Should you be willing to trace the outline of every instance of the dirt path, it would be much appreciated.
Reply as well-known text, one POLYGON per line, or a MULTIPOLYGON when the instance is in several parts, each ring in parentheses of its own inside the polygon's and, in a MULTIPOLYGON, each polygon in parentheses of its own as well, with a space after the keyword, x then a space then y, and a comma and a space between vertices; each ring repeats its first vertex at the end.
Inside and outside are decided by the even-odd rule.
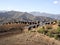
POLYGON ((52 38, 49 38, 49 37, 39 33, 35 32, 27 32, 29 33, 24 33, 16 35, 11 36, 4 38, 0 38, 0 45, 60 45, 60 41, 58 41, 52 38))

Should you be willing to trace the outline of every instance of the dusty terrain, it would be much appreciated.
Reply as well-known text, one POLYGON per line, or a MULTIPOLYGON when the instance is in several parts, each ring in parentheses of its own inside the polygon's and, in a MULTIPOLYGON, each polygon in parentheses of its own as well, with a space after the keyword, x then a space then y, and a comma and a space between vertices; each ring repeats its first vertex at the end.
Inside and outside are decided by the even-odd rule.
POLYGON ((58 41, 53 38, 49 38, 49 37, 39 33, 35 32, 25 32, 27 33, 16 34, 11 36, 3 37, 1 38, 0 36, 0 45, 60 45, 60 41, 58 41))

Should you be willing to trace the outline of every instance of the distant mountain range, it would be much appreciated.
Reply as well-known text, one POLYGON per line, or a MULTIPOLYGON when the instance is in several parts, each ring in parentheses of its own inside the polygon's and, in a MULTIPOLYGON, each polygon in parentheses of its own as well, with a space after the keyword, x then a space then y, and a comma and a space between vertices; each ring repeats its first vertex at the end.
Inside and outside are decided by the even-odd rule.
POLYGON ((60 20, 60 14, 52 14, 46 13, 34 12, 29 12, 32 14, 36 16, 39 16, 37 15, 42 16, 53 18, 60 20))
POLYGON ((0 23, 10 22, 15 21, 21 21, 19 20, 24 21, 38 21, 36 20, 41 21, 45 21, 43 20, 48 21, 50 21, 55 20, 58 16, 59 20, 60 18, 59 19, 60 15, 56 15, 44 13, 33 12, 29 13, 25 12, 13 11, 5 11, 1 12, 0 10, 0 23), (55 19, 54 20, 54 18, 55 18, 55 19))

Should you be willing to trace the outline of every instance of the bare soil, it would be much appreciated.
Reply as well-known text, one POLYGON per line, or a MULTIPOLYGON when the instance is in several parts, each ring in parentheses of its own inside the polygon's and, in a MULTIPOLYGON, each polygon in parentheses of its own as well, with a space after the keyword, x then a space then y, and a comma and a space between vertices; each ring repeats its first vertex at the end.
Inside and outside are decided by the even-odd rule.
POLYGON ((53 38, 49 38, 48 36, 41 34, 37 32, 25 32, 27 33, 23 33, 12 35, 12 33, 10 37, 9 35, 7 36, 1 37, 0 35, 0 45, 60 45, 60 41, 56 40, 53 38))

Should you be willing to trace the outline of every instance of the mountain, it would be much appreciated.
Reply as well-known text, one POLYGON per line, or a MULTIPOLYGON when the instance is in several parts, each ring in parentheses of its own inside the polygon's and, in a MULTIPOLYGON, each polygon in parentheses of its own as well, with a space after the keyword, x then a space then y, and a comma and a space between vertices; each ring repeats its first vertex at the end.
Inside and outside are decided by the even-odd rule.
POLYGON ((4 19, 8 21, 13 20, 32 20, 34 16, 33 15, 26 12, 22 12, 14 11, 9 11, 5 12, 1 12, 0 14, 0 17, 1 19, 4 18, 3 21, 4 19))
POLYGON ((43 16, 33 16, 36 14, 32 14, 25 12, 13 11, 6 11, 4 12, 0 12, 0 23, 2 23, 9 22, 22 20, 23 21, 37 21, 35 20, 41 21, 45 20, 46 21, 50 21, 51 20, 52 22, 53 18, 51 18, 43 16))
POLYGON ((30 12, 30 14, 32 14, 36 16, 43 16, 53 18, 60 20, 60 14, 52 14, 46 13, 34 12, 30 12))

